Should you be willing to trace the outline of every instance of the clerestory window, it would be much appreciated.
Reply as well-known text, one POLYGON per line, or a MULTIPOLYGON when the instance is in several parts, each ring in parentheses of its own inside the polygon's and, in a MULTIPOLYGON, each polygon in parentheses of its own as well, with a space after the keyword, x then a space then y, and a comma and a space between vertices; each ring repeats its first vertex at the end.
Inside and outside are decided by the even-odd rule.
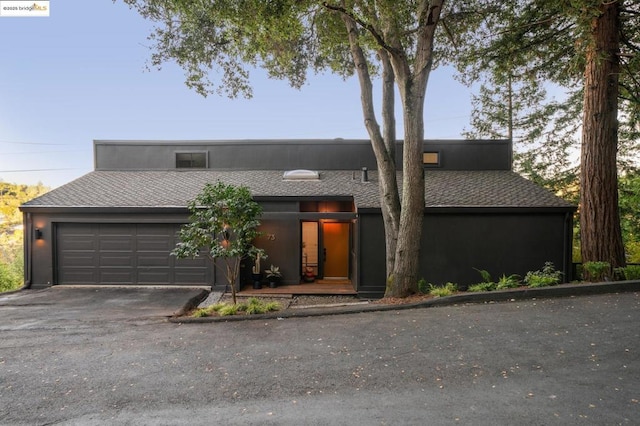
POLYGON ((176 164, 176 168, 207 168, 207 152, 176 152, 175 155, 176 164))

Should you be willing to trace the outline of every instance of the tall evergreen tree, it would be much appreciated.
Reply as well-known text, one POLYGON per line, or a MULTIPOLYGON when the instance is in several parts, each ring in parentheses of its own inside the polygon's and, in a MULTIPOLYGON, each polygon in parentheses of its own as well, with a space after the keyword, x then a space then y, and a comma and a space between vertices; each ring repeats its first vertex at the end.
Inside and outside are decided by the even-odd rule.
MULTIPOLYGON (((505 75, 514 76, 524 84, 528 82, 539 87, 541 81, 547 81, 569 90, 563 114, 555 116, 562 119, 559 123, 579 122, 582 130, 580 165, 580 208, 581 248, 583 261, 607 261, 616 267, 625 264, 618 210, 617 181, 617 153, 620 148, 630 146, 618 144, 621 141, 635 143, 632 139, 637 132, 640 92, 638 76, 640 70, 638 21, 640 17, 640 4, 639 0, 613 1, 591 0, 557 1, 553 0, 515 0, 507 2, 496 2, 488 0, 469 0, 459 4, 459 11, 469 18, 464 25, 476 25, 475 34, 464 38, 457 37, 458 32, 451 31, 454 41, 449 50, 466 79, 475 79, 484 74, 495 81, 505 75), (618 119, 626 123, 622 132, 618 125, 618 119)), ((537 108, 536 113, 545 109, 537 108)))

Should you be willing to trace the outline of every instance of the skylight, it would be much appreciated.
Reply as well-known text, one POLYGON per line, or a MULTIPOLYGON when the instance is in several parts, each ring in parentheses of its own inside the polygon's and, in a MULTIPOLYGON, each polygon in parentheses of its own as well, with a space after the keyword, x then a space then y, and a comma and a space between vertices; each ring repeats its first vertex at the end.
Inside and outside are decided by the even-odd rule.
POLYGON ((298 170, 285 171, 283 177, 284 180, 319 180, 319 172, 315 171, 303 169, 296 169, 298 170))

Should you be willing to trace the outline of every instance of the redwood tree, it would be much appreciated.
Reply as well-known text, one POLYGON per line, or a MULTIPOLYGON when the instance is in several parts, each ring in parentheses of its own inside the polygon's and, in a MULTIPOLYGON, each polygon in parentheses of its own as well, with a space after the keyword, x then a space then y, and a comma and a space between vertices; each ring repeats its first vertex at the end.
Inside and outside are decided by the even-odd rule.
POLYGON ((616 163, 618 140, 618 108, 620 29, 620 2, 609 1, 600 3, 590 22, 590 39, 587 44, 584 77, 584 107, 581 158, 580 189, 581 193, 580 218, 581 232, 581 250, 583 262, 590 261, 607 261, 614 267, 624 266, 625 260, 618 206, 618 184, 616 163))
MULTIPOLYGON (((523 0, 504 3, 484 0, 467 0, 459 7, 468 12, 466 25, 475 25, 476 31, 467 38, 454 37, 450 52, 466 79, 476 81, 488 75, 488 80, 499 81, 505 74, 524 85, 528 82, 543 89, 546 81, 566 90, 567 96, 563 103, 543 102, 528 115, 529 120, 546 107, 550 124, 543 131, 581 126, 582 139, 580 162, 580 230, 583 261, 607 261, 616 267, 625 263, 619 220, 617 188, 618 152, 632 153, 637 140, 640 105, 640 31, 639 27, 640 5, 639 0, 577 0, 569 2, 550 0, 523 0), (617 127, 621 120, 623 132, 617 127)), ((538 133, 539 152, 548 157, 549 144, 538 133)))

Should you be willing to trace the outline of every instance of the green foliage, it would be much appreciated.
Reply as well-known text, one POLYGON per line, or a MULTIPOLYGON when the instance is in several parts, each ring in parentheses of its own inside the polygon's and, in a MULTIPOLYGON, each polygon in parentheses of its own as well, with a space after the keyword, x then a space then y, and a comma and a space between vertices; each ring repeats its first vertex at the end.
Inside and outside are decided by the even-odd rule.
POLYGON ((0 232, 8 231, 15 226, 22 224, 22 213, 17 208, 22 204, 49 191, 49 188, 40 183, 36 185, 14 184, 10 183, 0 182, 0 232))
POLYGON ((244 313, 248 315, 261 314, 279 310, 283 307, 279 303, 274 301, 268 302, 252 297, 247 300, 246 302, 230 304, 223 302, 218 303, 205 308, 201 308, 194 311, 192 315, 194 317, 205 317, 210 316, 216 313, 220 316, 236 315, 240 313, 244 313))
POLYGON ((429 294, 436 297, 442 297, 451 295, 458 291, 457 284, 448 282, 443 286, 434 286, 433 284, 429 284, 429 294))
POLYGON ((630 263, 640 263, 640 170, 635 170, 625 174, 619 178, 619 207, 622 233, 625 244, 626 261, 630 263))
POLYGON ((482 278, 484 284, 485 283, 493 283, 493 281, 491 275, 488 271, 484 270, 476 269, 478 268, 472 268, 475 270, 479 272, 482 278))
POLYGON ((269 269, 265 269, 266 277, 267 278, 280 278, 282 277, 282 273, 280 272, 279 267, 272 264, 269 269))
POLYGON ((621 274, 624 278, 626 280, 640 280, 640 265, 628 265, 625 267, 621 268, 617 268, 617 272, 621 274))
POLYGON ((517 274, 513 274, 509 276, 503 274, 496 284, 496 290, 500 290, 504 289, 515 288, 520 285, 519 277, 520 278, 517 274))
POLYGON ((418 282, 418 284, 417 284, 419 292, 423 294, 427 294, 429 291, 429 286, 425 279, 423 278, 421 278, 418 282))
POLYGON ((483 283, 479 283, 471 285, 467 288, 467 291, 472 292, 479 292, 492 291, 496 289, 496 284, 492 282, 481 282, 483 283))
POLYGON ((239 309, 239 305, 235 304, 228 304, 222 307, 217 311, 220 316, 225 316, 234 315, 238 313, 239 309))
POLYGON ((586 262, 582 264, 582 278, 587 281, 596 282, 607 281, 612 278, 612 270, 610 262, 598 261, 592 261, 590 262, 586 262))
POLYGON ((527 285, 532 288, 541 287, 551 286, 559 284, 562 276, 562 272, 556 270, 552 262, 546 262, 541 270, 533 271, 529 271, 526 275, 523 281, 527 285))
POLYGON ((17 289, 22 285, 23 281, 22 275, 18 273, 13 265, 8 265, 0 262, 0 292, 4 292, 13 290, 17 289))
POLYGON ((627 240, 625 244, 626 261, 629 263, 640 263, 640 241, 631 241, 627 240))
POLYGON ((505 289, 518 287, 520 284, 518 275, 514 274, 507 276, 504 273, 497 283, 493 281, 489 272, 485 270, 481 270, 474 268, 480 273, 483 279, 483 282, 472 285, 468 287, 467 291, 474 292, 501 290, 505 289))
POLYGON ((0 232, 0 292, 10 291, 18 288, 24 283, 23 242, 23 234, 21 229, 14 232, 0 232))
POLYGON ((253 241, 260 234, 257 230, 262 209, 253 199, 248 188, 242 186, 238 187, 218 182, 214 184, 206 184, 203 190, 187 205, 191 214, 190 223, 182 226, 179 236, 181 240, 172 252, 177 258, 195 257, 206 255, 214 262, 218 259, 222 259, 226 267, 225 273, 235 302, 235 285, 238 275, 241 260, 248 257, 254 259, 258 257, 265 258, 264 251, 254 246, 253 241))
POLYGON ((196 318, 206 317, 210 315, 210 313, 208 309, 204 308, 200 308, 193 312, 192 316, 196 318))

